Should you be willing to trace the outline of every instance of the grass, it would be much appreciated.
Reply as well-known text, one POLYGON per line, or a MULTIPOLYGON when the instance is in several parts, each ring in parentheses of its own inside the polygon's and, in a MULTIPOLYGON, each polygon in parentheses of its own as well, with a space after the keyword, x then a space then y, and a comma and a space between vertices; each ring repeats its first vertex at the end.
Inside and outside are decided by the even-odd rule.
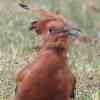
MULTIPOLYGON (((28 30, 28 28, 30 24, 31 21, 39 18, 36 16, 31 12, 29 12, 25 11, 19 7, 15 1, 11 0, 0 0, 0 10, 0 100, 13 100, 15 96, 14 92, 15 88, 15 74, 25 65, 31 62, 33 58, 37 55, 37 52, 35 51, 33 52, 32 46, 40 42, 40 40, 38 37, 28 30)), ((74 72, 77 78, 77 79, 76 100, 100 100, 100 60, 99 62, 100 57, 97 52, 96 49, 96 47, 94 43, 89 44, 80 46, 73 43, 72 42, 70 49, 69 63, 72 65, 73 72, 74 72)), ((67 9, 65 10, 70 12, 65 15, 66 17, 67 15, 69 20, 70 19, 75 22, 81 27, 85 30, 90 33, 92 30, 92 34, 95 31, 94 28, 90 29, 92 28, 90 27, 94 27, 95 23, 92 22, 96 20, 90 21, 92 20, 92 16, 91 19, 88 14, 86 12, 82 13, 82 16, 81 14, 81 13, 78 14, 79 10, 81 12, 76 6, 82 7, 79 5, 73 5, 76 3, 72 3, 68 1, 72 8, 70 9, 70 11, 67 9), (78 16, 80 14, 81 16, 79 16, 77 17, 74 13, 73 16, 68 14, 70 13, 71 10, 73 8, 75 8, 78 16), (85 23, 87 19, 90 19, 88 23, 90 23, 90 25, 85 23), (84 17, 85 22, 82 19, 81 21, 81 17, 84 17), (85 15, 84 13, 85 13, 87 14, 85 15)), ((65 13, 65 11, 61 12, 64 13, 65 13)), ((79 0, 75 0, 77 1, 79 0)))

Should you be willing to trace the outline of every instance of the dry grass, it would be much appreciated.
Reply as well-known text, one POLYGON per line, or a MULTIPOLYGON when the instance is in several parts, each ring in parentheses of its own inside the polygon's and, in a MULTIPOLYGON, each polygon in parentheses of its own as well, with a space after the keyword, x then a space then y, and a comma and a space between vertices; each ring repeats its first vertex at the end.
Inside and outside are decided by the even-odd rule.
MULTIPOLYGON (((40 40, 28 30, 29 25, 31 21, 32 20, 38 18, 36 17, 33 18, 33 14, 30 12, 25 11, 20 8, 14 1, 10 2, 9 1, 11 0, 8 0, 8 2, 4 0, 1 0, 0 3, 0 100, 13 100, 14 98, 15 82, 15 76, 16 72, 20 70, 25 65, 31 62, 33 57, 34 58, 37 54, 36 51, 32 50, 32 46, 40 42, 40 40)), ((91 96, 96 93, 96 91, 100 90, 100 56, 98 56, 96 49, 95 44, 91 44, 80 46, 78 46, 73 43, 70 49, 70 63, 73 67, 73 71, 76 75, 77 79, 77 89, 76 100, 91 100, 91 96), (86 97, 87 99, 84 98, 86 97)), ((99 100, 100 100, 100 99, 96 99, 99 100)))

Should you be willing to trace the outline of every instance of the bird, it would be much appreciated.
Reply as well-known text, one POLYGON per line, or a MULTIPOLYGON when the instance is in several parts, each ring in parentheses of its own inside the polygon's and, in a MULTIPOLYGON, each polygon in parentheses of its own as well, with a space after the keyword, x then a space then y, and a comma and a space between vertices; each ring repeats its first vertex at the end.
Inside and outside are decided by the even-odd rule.
POLYGON ((69 32, 68 28, 64 28, 64 26, 61 30, 57 29, 59 30, 52 29, 51 34, 54 34, 52 35, 48 35, 46 38, 46 40, 39 52, 39 54, 37 58, 32 63, 28 65, 26 69, 25 68, 23 73, 23 71, 16 75, 20 75, 18 76, 17 76, 16 80, 18 84, 17 85, 16 96, 16 100, 53 100, 72 100, 70 99, 74 98, 74 92, 76 85, 76 79, 71 71, 71 70, 68 64, 68 57, 65 55, 68 53, 69 41, 69 32), (21 80, 19 81, 18 79, 19 79, 21 80), (21 77, 19 78, 17 77, 21 77))

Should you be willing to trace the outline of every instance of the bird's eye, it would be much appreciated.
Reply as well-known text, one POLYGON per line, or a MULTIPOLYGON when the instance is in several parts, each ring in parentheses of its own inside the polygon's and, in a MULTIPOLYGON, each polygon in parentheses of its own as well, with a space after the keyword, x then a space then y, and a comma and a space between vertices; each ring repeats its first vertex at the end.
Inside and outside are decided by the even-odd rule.
POLYGON ((49 28, 49 31, 50 33, 54 31, 53 30, 52 28, 49 28))

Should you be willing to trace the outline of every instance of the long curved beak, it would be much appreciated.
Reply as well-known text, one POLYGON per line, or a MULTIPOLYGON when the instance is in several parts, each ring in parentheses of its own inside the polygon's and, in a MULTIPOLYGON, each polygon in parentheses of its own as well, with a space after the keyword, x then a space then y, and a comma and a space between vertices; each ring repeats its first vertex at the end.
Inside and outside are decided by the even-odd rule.
POLYGON ((79 36, 81 31, 78 27, 74 27, 69 25, 65 25, 64 30, 69 36, 70 36, 78 37, 79 36))

